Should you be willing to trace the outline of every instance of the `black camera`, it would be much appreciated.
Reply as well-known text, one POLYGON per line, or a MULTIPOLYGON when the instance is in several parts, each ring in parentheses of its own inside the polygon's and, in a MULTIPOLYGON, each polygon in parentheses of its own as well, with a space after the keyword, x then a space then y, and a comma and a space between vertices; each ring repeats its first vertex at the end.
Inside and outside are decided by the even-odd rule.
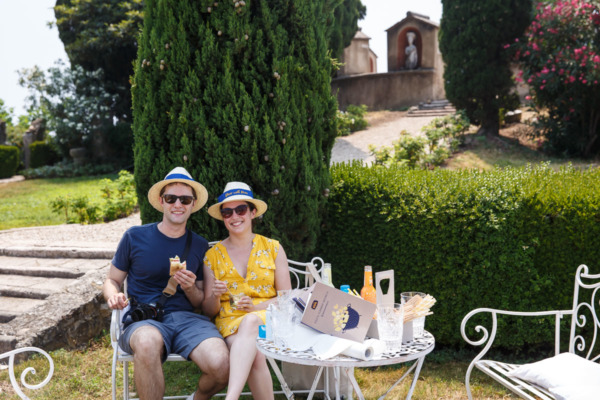
POLYGON ((164 313, 164 309, 159 305, 152 303, 145 304, 141 303, 143 304, 138 304, 131 310, 130 315, 133 322, 144 321, 142 320, 152 319, 157 321, 161 321, 163 317, 164 313))

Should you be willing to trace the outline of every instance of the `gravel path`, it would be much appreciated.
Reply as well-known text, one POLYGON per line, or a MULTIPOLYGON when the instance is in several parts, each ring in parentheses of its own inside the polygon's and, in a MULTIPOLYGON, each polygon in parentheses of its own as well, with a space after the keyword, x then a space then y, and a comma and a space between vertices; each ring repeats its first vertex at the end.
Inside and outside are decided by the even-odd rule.
POLYGON ((353 160, 363 160, 366 164, 370 164, 374 161, 374 157, 369 153, 369 145, 372 144, 377 147, 392 146, 393 142, 399 139, 400 133, 404 130, 413 135, 420 135, 422 127, 430 123, 435 117, 404 117, 404 113, 389 113, 374 121, 366 130, 355 132, 348 136, 337 138, 332 151, 331 164, 341 162, 345 162, 353 160))
MULTIPOLYGON (((33 247, 109 248, 116 248, 123 233, 128 227, 142 223, 138 212, 130 217, 107 223, 90 225, 69 224, 43 227, 22 228, 0 231, 0 255, 3 248, 8 248, 12 246, 33 247)), ((385 146, 391 146, 394 141, 398 139, 401 131, 405 130, 414 135, 420 134, 422 127, 430 122, 435 117, 405 117, 405 112, 386 112, 369 113, 369 125, 368 129, 354 133, 348 136, 337 138, 332 151, 331 163, 345 162, 353 160, 362 160, 369 164, 374 161, 374 157, 369 155, 368 145, 374 144, 378 147, 385 146)), ((14 180, 0 180, 0 184, 14 180)))

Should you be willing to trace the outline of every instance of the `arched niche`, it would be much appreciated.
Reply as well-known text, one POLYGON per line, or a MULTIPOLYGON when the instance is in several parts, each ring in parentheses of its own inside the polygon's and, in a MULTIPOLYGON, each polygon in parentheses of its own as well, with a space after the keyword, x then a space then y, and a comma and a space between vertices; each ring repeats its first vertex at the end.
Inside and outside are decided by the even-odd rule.
POLYGON ((417 48, 418 60, 416 69, 421 67, 423 45, 422 47, 422 38, 420 32, 416 28, 412 27, 405 27, 399 34, 397 40, 398 47, 397 50, 397 67, 404 70, 405 66, 406 57, 405 50, 408 45, 407 32, 412 32, 416 35, 413 43, 417 48))

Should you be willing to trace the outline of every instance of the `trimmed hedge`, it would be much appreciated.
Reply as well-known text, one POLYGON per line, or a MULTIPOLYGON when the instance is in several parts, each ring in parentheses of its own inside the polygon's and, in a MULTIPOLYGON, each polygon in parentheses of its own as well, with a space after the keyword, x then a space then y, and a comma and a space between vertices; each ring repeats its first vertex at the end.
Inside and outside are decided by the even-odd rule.
POLYGON ((60 160, 60 156, 51 144, 44 141, 36 141, 30 144, 31 157, 30 155, 30 168, 36 168, 54 164, 60 160))
POLYGON ((19 165, 20 160, 19 157, 19 150, 17 146, 12 146, 0 145, 0 179, 9 178, 15 175, 19 165))
MULTIPOLYGON (((546 165, 516 169, 499 169, 487 172, 438 170, 425 171, 396 167, 366 167, 356 163, 335 165, 331 170, 334 183, 328 203, 328 218, 325 222, 318 254, 333 265, 335 285, 348 284, 357 289, 362 288, 363 265, 372 265, 375 272, 394 268, 396 299, 401 291, 415 290, 430 293, 438 300, 426 324, 440 344, 464 345, 459 331, 462 318, 474 308, 483 307, 528 311, 571 308, 574 272, 579 264, 586 263, 593 273, 600 273, 600 169, 582 170, 570 168, 555 170, 546 165)), ((501 347, 512 348, 552 341, 553 330, 546 320, 533 324, 511 319, 510 334, 500 335, 496 341, 501 347)), ((481 321, 489 330, 492 321, 481 321)), ((499 320, 499 330, 507 322, 499 320)))

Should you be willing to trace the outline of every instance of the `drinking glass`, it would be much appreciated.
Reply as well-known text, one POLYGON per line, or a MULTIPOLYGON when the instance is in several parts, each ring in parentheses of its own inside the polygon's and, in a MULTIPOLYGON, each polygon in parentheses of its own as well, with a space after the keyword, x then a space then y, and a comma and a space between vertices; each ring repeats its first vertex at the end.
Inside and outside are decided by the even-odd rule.
POLYGON ((290 338, 293 334, 294 328, 294 307, 289 307, 286 303, 282 308, 278 304, 273 304, 273 308, 271 314, 273 341, 275 346, 280 349, 288 348, 290 338))
POLYGON ((386 352, 397 352, 401 350, 403 331, 403 320, 404 315, 403 304, 399 303, 395 303, 391 304, 381 304, 377 305, 377 317, 379 337, 386 345, 386 352))
POLYGON ((242 292, 236 294, 230 293, 229 296, 229 302, 232 309, 237 309, 237 306, 238 302, 246 295, 242 292))
MULTIPOLYGON (((413 323, 413 337, 417 338, 423 336, 424 332, 425 316, 416 318, 412 321, 413 323)), ((421 298, 425 298, 426 294, 422 292, 408 291, 410 292, 402 292, 401 295, 402 302, 406 304, 412 298, 418 294, 421 298)))

